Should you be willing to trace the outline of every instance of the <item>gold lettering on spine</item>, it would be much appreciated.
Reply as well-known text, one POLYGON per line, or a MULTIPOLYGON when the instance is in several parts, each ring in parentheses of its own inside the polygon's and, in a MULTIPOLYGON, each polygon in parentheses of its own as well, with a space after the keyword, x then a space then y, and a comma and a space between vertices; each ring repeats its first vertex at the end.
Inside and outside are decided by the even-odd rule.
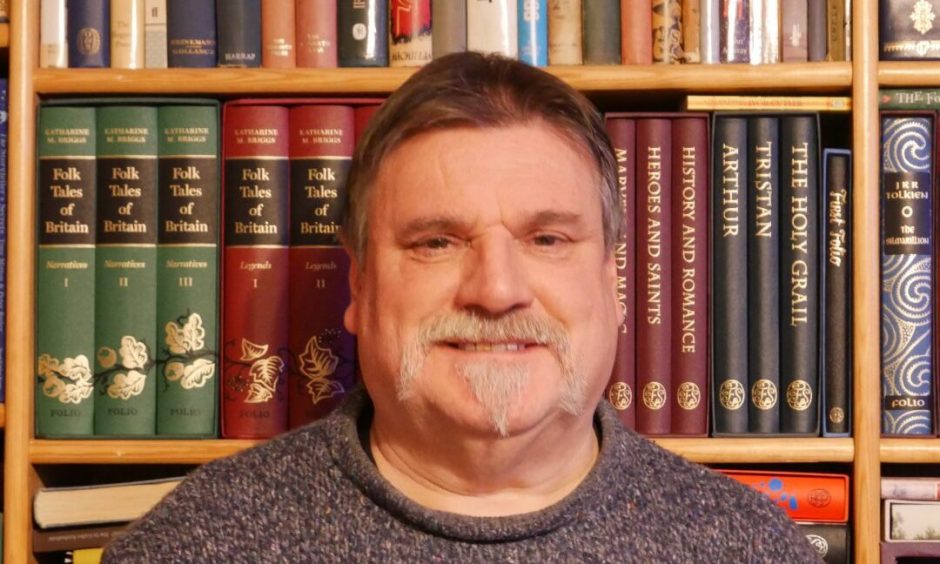
POLYGON ((828 246, 828 260, 831 265, 838 267, 842 265, 847 252, 846 209, 848 195, 845 187, 837 190, 831 190, 829 194, 828 209, 827 215, 830 231, 828 246))
MULTIPOLYGON (((171 197, 189 200, 185 203, 179 203, 178 212, 180 216, 185 217, 193 216, 196 212, 196 207, 203 194, 203 188, 196 183, 201 183, 202 179, 198 167, 191 165, 183 167, 172 167, 171 171, 169 188, 171 197)), ((164 231, 168 233, 209 233, 209 226, 198 218, 191 221, 182 220, 176 221, 164 220, 164 231)))
POLYGON ((809 199, 807 194, 808 188, 808 169, 809 163, 808 142, 791 147, 791 184, 792 194, 790 204, 790 248, 795 254, 790 266, 790 326, 804 325, 809 321, 807 308, 809 275, 808 254, 809 199))
MULTIPOLYGON (((662 252, 662 220, 655 217, 662 215, 662 151, 660 146, 648 146, 647 183, 646 187, 648 220, 647 229, 648 238, 646 244, 648 257, 659 258, 662 252)), ((647 323, 651 325, 662 325, 662 267, 661 263, 650 261, 647 265, 647 296, 645 302, 647 323)))
POLYGON ((767 238, 771 237, 773 225, 772 219, 774 194, 771 179, 773 171, 773 162, 772 155, 773 143, 769 141, 763 144, 755 146, 756 155, 755 162, 755 175, 754 184, 756 209, 755 220, 755 236, 767 238))
POLYGON ((721 219, 722 237, 737 236, 739 232, 740 213, 739 204, 740 175, 739 158, 740 151, 738 147, 722 144, 722 176, 721 180, 722 200, 721 219))
MULTIPOLYGON (((270 171, 261 166, 241 170, 240 180, 248 184, 239 185, 239 192, 242 199, 259 200, 265 200, 273 198, 273 192, 271 188, 263 188, 255 182, 271 181, 270 171)), ((259 235, 268 234, 275 235, 279 233, 277 225, 266 220, 262 223, 254 221, 235 221, 234 226, 234 234, 246 234, 259 235)), ((262 201, 257 203, 252 203, 247 209, 248 215, 252 218, 262 218, 266 202, 262 201)))
MULTIPOLYGON (((627 279, 625 275, 629 258, 626 241, 619 241, 615 246, 615 259, 617 271, 617 301, 624 319, 629 315, 629 306, 626 294, 627 279)), ((627 183, 628 153, 625 149, 615 147, 615 153, 618 170, 618 189, 622 216, 627 216, 627 183)), ((625 335, 627 331, 627 324, 623 322, 620 326, 620 332, 625 335)), ((630 226, 624 226, 624 230, 631 228, 630 226)))
POLYGON ((680 275, 681 311, 680 353, 696 353, 697 314, 696 292, 696 250, 697 239, 695 230, 696 208, 696 166, 698 157, 694 146, 682 146, 681 151, 681 260, 682 266, 680 275))

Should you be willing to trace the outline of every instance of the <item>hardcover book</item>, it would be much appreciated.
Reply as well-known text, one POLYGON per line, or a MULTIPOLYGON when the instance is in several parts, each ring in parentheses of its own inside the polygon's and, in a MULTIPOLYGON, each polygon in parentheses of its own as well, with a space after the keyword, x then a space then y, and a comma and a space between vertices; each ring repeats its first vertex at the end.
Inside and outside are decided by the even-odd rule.
POLYGON ((548 0, 548 59, 550 65, 579 65, 583 63, 582 42, 582 0, 548 0))
POLYGON ((145 64, 144 23, 145 8, 144 0, 112 0, 111 9, 111 68, 143 68, 145 64))
POLYGON ((467 13, 466 0, 432 0, 433 25, 432 30, 432 53, 435 58, 454 52, 462 52, 467 50, 467 13))
POLYGON ((167 0, 167 27, 168 67, 189 67, 198 68, 215 67, 217 63, 216 14, 215 0, 167 0))
POLYGON ((937 526, 940 521, 940 501, 918 501, 886 499, 883 505, 884 541, 889 542, 940 542, 940 531, 937 526))
POLYGON ((940 89, 926 88, 907 88, 905 89, 881 89, 879 92, 879 108, 882 109, 898 110, 903 109, 913 110, 940 109, 940 89))
POLYGON ((298 67, 307 68, 333 68, 337 66, 337 6, 335 0, 297 0, 295 6, 295 14, 297 50, 296 63, 298 67))
POLYGON ((389 0, 390 18, 389 27, 389 65, 410 67, 415 66, 420 66, 432 60, 432 21, 431 0, 389 0))
POLYGON ((684 0, 681 2, 682 8, 682 38, 683 62, 690 64, 697 64, 702 62, 701 55, 701 8, 702 2, 699 0, 684 0))
POLYGON ((827 61, 842 61, 846 60, 846 14, 847 16, 846 0, 827 0, 827 61))
POLYGON ((721 13, 719 29, 719 39, 720 63, 749 63, 750 27, 750 7, 752 0, 721 0, 721 13))
POLYGON ((66 0, 41 0, 40 13, 39 64, 40 68, 68 68, 68 54, 66 0))
POLYGON ((260 67, 262 59, 261 52, 261 0, 230 0, 217 3, 218 41, 218 67, 260 67))
POLYGON ((851 427, 851 419, 852 327, 853 310, 851 298, 852 294, 852 267, 853 251, 851 242, 852 224, 852 201, 851 154, 848 150, 826 149, 824 153, 824 206, 823 215, 825 239, 823 243, 824 265, 824 368, 825 396, 823 410, 825 435, 848 435, 851 427))
POLYGON ((682 6, 680 0, 652 0, 652 62, 657 63, 665 63, 670 64, 681 63, 684 58, 682 48, 682 6))
POLYGON ((888 435, 932 435, 934 404, 932 395, 933 341, 934 255, 932 209, 933 204, 934 118, 932 113, 909 113, 897 114, 882 112, 881 123, 882 176, 881 315, 881 358, 883 401, 882 433, 888 435))
POLYGON ((653 36, 651 11, 652 7, 649 0, 620 0, 621 60, 622 64, 651 64, 653 60, 652 50, 653 44, 651 39, 653 36), (650 17, 637 17, 637 14, 643 14, 650 13, 650 17))
POLYGON ((583 45, 582 51, 584 64, 600 65, 605 64, 621 64, 621 35, 620 0, 583 0, 583 29, 582 33, 583 45))
POLYGON ((766 495, 792 519, 796 521, 811 521, 825 523, 847 523, 849 515, 849 479, 848 475, 815 473, 732 470, 718 470, 723 474, 766 495))
POLYGON ((262 66, 266 68, 294 68, 296 64, 295 9, 293 0, 261 0, 261 6, 262 66))
POLYGON ((33 551, 37 553, 46 553, 87 548, 102 547, 112 540, 118 537, 127 529, 127 524, 117 524, 97 525, 42 529, 33 529, 31 535, 33 551))
POLYGON ((702 0, 700 3, 700 19, 701 25, 700 34, 701 56, 701 62, 707 64, 715 64, 720 62, 720 41, 719 32, 721 16, 720 8, 721 4, 721 0, 702 0))
POLYGON ((808 0, 803 0, 798 2, 790 1, 784 1, 781 5, 781 62, 808 62, 807 39, 807 32, 808 0))
POLYGON ((940 28, 935 21, 935 9, 929 1, 926 5, 916 0, 881 0, 879 4, 879 16, 878 20, 879 30, 880 60, 935 60, 940 58, 940 28))
POLYGON ((898 543, 884 542, 881 543, 881 564, 927 564, 935 562, 940 558, 940 543, 923 541, 907 541, 898 543))
POLYGON ((39 120, 37 135, 38 168, 37 172, 38 238, 36 282, 36 336, 37 374, 35 388, 36 437, 88 436, 93 434, 95 334, 95 251, 96 229, 96 129, 95 108, 42 105, 38 110, 39 120))
POLYGON ((387 0, 338 0, 337 32, 338 36, 338 58, 340 67, 388 67, 388 7, 387 0))
POLYGON ((851 555, 850 528, 848 524, 800 522, 798 526, 812 546, 816 549, 824 564, 848 564, 852 562, 851 555))
POLYGON ((183 481, 183 477, 83 486, 47 487, 39 489, 34 496, 32 505, 34 521, 42 529, 70 526, 115 523, 126 523, 136 519, 143 515, 183 481))
POLYGON ((68 56, 69 66, 75 68, 86 68, 91 67, 106 68, 110 66, 110 0, 67 0, 67 25, 69 45, 68 50, 68 56))
POLYGON ((467 0, 467 50, 488 53, 498 53, 510 58, 517 58, 518 46, 517 0, 467 0))
POLYGON ((534 66, 546 66, 548 62, 548 23, 547 4, 546 0, 518 0, 518 19, 519 60, 534 66))
POLYGON ((881 499, 896 499, 909 500, 940 501, 940 477, 881 477, 880 495, 881 499))
POLYGON ((827 0, 807 0, 807 27, 808 31, 807 40, 807 53, 809 61, 822 61, 826 60, 828 50, 827 39, 827 0))
POLYGON ((168 64, 167 57, 167 13, 166 0, 145 0, 144 37, 145 68, 167 68, 168 64))

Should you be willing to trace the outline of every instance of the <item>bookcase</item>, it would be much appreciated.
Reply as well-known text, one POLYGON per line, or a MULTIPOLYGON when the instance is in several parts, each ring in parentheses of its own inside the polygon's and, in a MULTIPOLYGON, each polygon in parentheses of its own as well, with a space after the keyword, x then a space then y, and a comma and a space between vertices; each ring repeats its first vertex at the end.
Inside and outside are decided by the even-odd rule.
MULTIPOLYGON (((854 162, 854 330, 853 438, 747 438, 659 439, 660 444, 693 460, 708 463, 838 465, 851 469, 853 494, 851 505, 856 562, 878 562, 880 528, 879 481, 882 463, 940 463, 940 439, 880 439, 879 308, 879 157, 878 88, 896 86, 940 86, 940 63, 878 63, 878 0, 853 1, 853 62, 781 64, 771 66, 731 65, 548 67, 549 71, 596 99, 621 100, 621 109, 632 100, 652 100, 664 94, 677 98, 688 93, 838 94, 851 96, 854 162)), ((4 555, 8 564, 33 561, 30 543, 32 493, 43 483, 41 468, 70 465, 198 464, 254 445, 253 441, 36 440, 33 430, 35 252, 36 236, 35 153, 36 106, 41 97, 59 95, 197 94, 222 98, 292 94, 379 95, 392 91, 414 71, 402 69, 193 69, 137 70, 85 69, 51 70, 38 68, 39 1, 11 0, 11 25, 0 28, 0 46, 8 28, 10 65, 8 269, 6 345, 7 400, 5 414, 4 493, 4 555)))

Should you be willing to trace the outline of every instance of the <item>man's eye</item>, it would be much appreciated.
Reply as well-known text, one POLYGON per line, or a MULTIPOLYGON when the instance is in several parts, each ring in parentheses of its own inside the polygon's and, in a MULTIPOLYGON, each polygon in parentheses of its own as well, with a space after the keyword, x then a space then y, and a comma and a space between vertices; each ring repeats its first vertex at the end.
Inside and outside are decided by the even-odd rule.
POLYGON ((452 245, 452 242, 446 238, 442 237, 436 237, 423 241, 421 245, 419 245, 431 250, 440 250, 445 249, 452 245))
POLYGON ((560 237, 554 235, 548 234, 538 234, 533 239, 534 244, 541 246, 552 246, 557 244, 561 241, 560 237))

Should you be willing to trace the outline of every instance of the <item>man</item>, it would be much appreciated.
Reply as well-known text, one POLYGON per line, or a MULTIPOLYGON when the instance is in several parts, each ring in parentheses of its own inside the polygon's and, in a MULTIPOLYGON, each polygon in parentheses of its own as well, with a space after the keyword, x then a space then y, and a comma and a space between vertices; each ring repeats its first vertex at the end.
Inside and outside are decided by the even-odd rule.
POLYGON ((819 559, 788 518, 760 494, 666 452, 623 428, 611 408, 600 400, 613 364, 620 314, 613 246, 621 226, 614 159, 598 113, 583 97, 550 75, 511 60, 466 53, 441 58, 423 68, 386 102, 359 143, 350 180, 344 240, 350 254, 352 299, 344 323, 358 339, 364 389, 328 418, 236 456, 205 465, 108 549, 107 561, 422 561, 813 562, 819 559))

